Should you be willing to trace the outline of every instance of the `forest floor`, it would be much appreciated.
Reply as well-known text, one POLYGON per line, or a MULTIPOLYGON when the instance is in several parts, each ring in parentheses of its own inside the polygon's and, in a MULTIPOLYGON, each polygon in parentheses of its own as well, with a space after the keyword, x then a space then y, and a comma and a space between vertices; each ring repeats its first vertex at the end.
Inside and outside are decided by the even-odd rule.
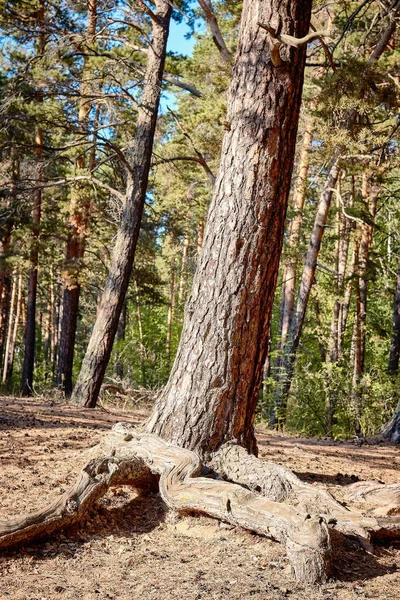
MULTIPOLYGON (((336 555, 333 577, 326 585, 306 589, 294 583, 284 548, 279 544, 236 528, 231 528, 205 517, 182 517, 169 513, 158 494, 139 496, 127 487, 110 490, 85 524, 49 540, 0 555, 0 600, 11 600, 273 600, 285 598, 296 600, 361 600, 367 598, 398 600, 400 596, 400 543, 376 548, 375 555, 366 554, 352 541, 336 555)), ((149 409, 145 406, 130 410, 112 408, 84 411, 62 404, 38 398, 30 400, 2 397, 0 401, 0 520, 36 509, 56 498, 73 482, 76 474, 88 459, 88 449, 98 443, 115 422, 126 421, 137 424, 145 419, 149 409)), ((343 486, 358 479, 375 479, 388 483, 399 482, 400 453, 398 447, 374 443, 333 442, 278 435, 260 430, 258 434, 260 456, 287 466, 308 482, 326 486, 339 496, 343 486)))

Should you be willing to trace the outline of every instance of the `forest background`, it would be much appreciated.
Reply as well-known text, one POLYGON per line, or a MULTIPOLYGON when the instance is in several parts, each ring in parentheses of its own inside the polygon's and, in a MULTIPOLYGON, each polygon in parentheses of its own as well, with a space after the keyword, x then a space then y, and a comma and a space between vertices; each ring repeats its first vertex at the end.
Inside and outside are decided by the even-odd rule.
MULTIPOLYGON (((398 365, 400 344, 399 187, 398 145, 399 53, 393 28, 383 48, 378 47, 388 28, 388 13, 398 9, 397 2, 314 2, 313 19, 324 35, 310 43, 290 207, 272 320, 270 347, 258 409, 259 418, 297 433, 338 437, 375 434, 392 415, 398 402, 398 365)), ((125 188, 123 154, 134 136, 151 23, 145 4, 96 0, 84 2, 1 2, 1 97, 0 320, 1 392, 25 395, 57 389, 69 394, 80 370, 107 275, 125 188)), ((156 391, 167 381, 179 340, 183 314, 202 241, 224 130, 230 127, 226 120, 226 100, 242 5, 231 0, 213 4, 226 47, 215 41, 201 7, 192 2, 176 5, 167 61, 145 210, 135 264, 103 388, 133 395, 156 391), (174 46, 175 33, 189 30, 188 46, 174 46)))

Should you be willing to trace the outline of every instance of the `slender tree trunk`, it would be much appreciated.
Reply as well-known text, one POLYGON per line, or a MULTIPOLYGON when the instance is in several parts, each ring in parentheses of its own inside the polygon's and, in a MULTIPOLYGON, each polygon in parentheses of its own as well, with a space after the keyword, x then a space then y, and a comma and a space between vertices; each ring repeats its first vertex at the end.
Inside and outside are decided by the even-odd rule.
POLYGON ((372 245, 373 235, 373 224, 376 216, 377 204, 379 190, 378 186, 373 184, 369 174, 364 171, 363 176, 362 190, 365 208, 365 210, 369 217, 369 223, 362 224, 362 229, 359 256, 359 270, 360 310, 361 334, 362 334, 361 343, 361 368, 364 369, 365 355, 367 308, 368 276, 368 267, 370 251, 372 245))
POLYGON ((392 337, 389 356, 388 367, 388 373, 391 375, 397 375, 399 366, 400 348, 400 260, 399 263, 396 281, 396 288, 394 302, 392 337))
POLYGON ((0 243, 0 320, 0 360, 2 360, 5 343, 10 301, 11 280, 9 271, 5 261, 2 260, 2 256, 5 256, 7 251, 7 246, 0 243))
POLYGON ((318 206, 301 280, 295 307, 285 345, 281 366, 278 377, 278 384, 275 396, 275 412, 271 424, 279 426, 285 422, 287 399, 292 380, 295 360, 312 286, 314 281, 318 257, 324 232, 333 193, 339 174, 339 155, 338 152, 332 161, 325 186, 322 192, 318 206))
MULTIPOLYGON (((296 184, 293 196, 293 208, 295 214, 289 226, 288 237, 288 252, 285 261, 283 273, 283 278, 282 295, 280 313, 280 329, 279 333, 280 341, 280 351, 283 351, 293 312, 295 299, 297 260, 298 245, 300 240, 300 236, 303 216, 303 210, 307 187, 307 182, 310 158, 310 153, 312 140, 313 121, 309 116, 306 121, 299 162, 298 173, 296 184)), ((278 356, 277 365, 279 369, 281 356, 278 356)))
MULTIPOLYGON (((116 337, 117 337, 117 341, 122 343, 125 339, 126 334, 127 316, 127 301, 125 297, 125 299, 118 324, 117 332, 116 337)), ((121 359, 123 354, 119 351, 117 357, 115 365, 115 374, 118 378, 122 379, 124 375, 124 371, 123 364, 121 359)))
MULTIPOLYGON (((360 390, 360 386, 363 369, 363 340, 361 311, 362 310, 360 278, 356 278, 356 285, 355 292, 356 300, 355 309, 351 353, 353 372, 351 402, 354 415, 354 422, 355 432, 358 437, 361 433, 361 404, 362 396, 360 390)), ((359 270, 360 262, 360 240, 356 236, 354 249, 356 270, 359 270)))
POLYGON ((168 383, 158 399, 146 428, 166 438, 206 456, 225 441, 233 439, 255 453, 254 417, 266 356, 270 321, 284 232, 284 224, 292 172, 304 71, 305 47, 294 49, 284 45, 280 47, 281 66, 276 67, 272 62, 268 35, 257 23, 281 23, 281 31, 300 37, 308 31, 311 3, 285 0, 244 0, 238 50, 230 90, 227 120, 230 126, 224 137, 220 167, 208 216, 204 239, 190 298, 187 304, 181 341, 168 383))
POLYGON ((187 268, 189 249, 190 241, 188 233, 185 233, 184 237, 183 246, 182 256, 180 277, 179 282, 178 303, 181 305, 184 299, 186 291, 187 272, 187 268))
POLYGON ((22 295, 22 286, 23 280, 22 271, 20 270, 18 277, 18 287, 16 305, 16 312, 11 335, 10 342, 6 356, 7 360, 4 364, 3 377, 3 382, 9 381, 11 379, 13 370, 14 360, 15 347, 18 333, 18 329, 22 310, 23 306, 22 305, 23 296, 22 295))
POLYGON ((8 313, 7 326, 6 328, 7 332, 5 343, 4 359, 3 376, 2 380, 5 381, 6 379, 7 368, 9 355, 10 347, 14 325, 14 320, 17 297, 18 279, 17 274, 17 270, 15 268, 12 276, 11 291, 10 300, 8 313))
POLYGON ((198 224, 197 233, 197 256, 200 256, 201 250, 203 245, 204 237, 204 228, 205 226, 204 219, 201 219, 198 224))
MULTIPOLYGON (((388 367, 388 374, 393 376, 393 381, 397 383, 397 377, 399 368, 400 346, 400 260, 399 263, 396 280, 396 286, 394 302, 393 320, 392 337, 389 356, 388 367)), ((388 424, 385 425, 383 429, 383 435, 391 441, 396 443, 400 443, 400 402, 398 402, 394 415, 388 424)))
POLYGON ((174 258, 171 262, 170 273, 169 299, 167 319, 167 331, 166 348, 166 352, 168 364, 170 364, 171 356, 172 327, 173 323, 175 304, 175 261, 174 258))
POLYGON ((323 364, 326 360, 326 355, 327 355, 325 346, 324 341, 324 334, 321 319, 321 309, 319 300, 317 292, 314 295, 314 307, 316 327, 316 331, 318 338, 318 344, 321 361, 323 364))
POLYGON ((141 102, 138 108, 138 117, 135 137, 127 154, 128 169, 126 196, 111 262, 108 279, 102 297, 100 310, 94 326, 87 350, 73 394, 74 400, 84 407, 95 407, 106 368, 108 364, 119 319, 132 270, 135 252, 143 211, 149 173, 153 141, 159 103, 171 11, 171 5, 165 0, 156 0, 156 12, 153 20, 152 41, 147 53, 147 65, 141 102))
MULTIPOLYGON (((33 378, 35 358, 36 316, 36 308, 38 276, 39 241, 42 205, 42 189, 38 188, 34 193, 34 201, 32 215, 32 235, 30 255, 30 263, 26 317, 24 357, 22 373, 21 392, 22 396, 31 396, 33 389, 33 378)), ((40 184, 43 180, 44 171, 43 154, 43 129, 38 125, 35 136, 36 156, 36 169, 35 180, 40 184)), ((45 46, 44 20, 45 14, 45 4, 44 0, 39 0, 39 6, 37 14, 37 21, 40 30, 38 44, 38 56, 40 57, 44 54, 45 46)), ((43 103, 43 94, 41 88, 37 93, 37 101, 39 105, 43 103)))
POLYGON ((202 9, 207 23, 210 29, 212 36, 213 41, 219 52, 223 60, 227 62, 231 62, 232 56, 226 45, 218 24, 213 8, 212 4, 210 0, 197 0, 202 9))
MULTIPOLYGON (((66 260, 63 271, 63 309, 56 384, 68 397, 72 392, 72 378, 74 353, 80 294, 80 278, 85 248, 91 200, 91 185, 87 182, 80 182, 71 186, 70 217, 70 228, 66 251, 66 260)), ((84 135, 88 137, 89 115, 93 107, 88 98, 92 92, 92 85, 93 74, 90 59, 85 56, 83 65, 78 118, 78 124, 84 135)), ((89 45, 93 43, 96 34, 97 14, 97 0, 88 0, 87 4, 88 16, 88 24, 84 44, 89 45)), ((94 168, 94 154, 88 164, 84 151, 78 151, 75 162, 77 175, 94 168)))
POLYGON ((141 382, 143 386, 146 386, 145 356, 146 351, 144 343, 143 324, 141 308, 141 304, 139 290, 138 285, 136 279, 134 280, 135 296, 137 310, 137 317, 139 337, 140 355, 141 372, 142 380, 141 382))

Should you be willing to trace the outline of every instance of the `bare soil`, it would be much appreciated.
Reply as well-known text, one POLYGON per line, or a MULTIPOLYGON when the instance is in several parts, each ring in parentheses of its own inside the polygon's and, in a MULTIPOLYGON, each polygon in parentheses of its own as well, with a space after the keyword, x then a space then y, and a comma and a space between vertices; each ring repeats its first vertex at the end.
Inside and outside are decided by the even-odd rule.
MULTIPOLYGON (((326 585, 305 589, 294 582, 284 550, 279 544, 236 528, 231 528, 205 517, 192 516, 184 517, 169 513, 158 494, 140 496, 133 490, 125 487, 111 490, 83 526, 37 544, 0 554, 0 600, 7 600, 242 600, 310 599, 333 600, 367 599, 400 600, 400 544, 377 547, 374 556, 363 552, 357 543, 350 540, 336 553, 333 577, 326 585)), ((149 414, 146 406, 131 411, 119 409, 83 411, 70 406, 38 399, 29 400, 4 397, 0 399, 0 520, 37 508, 61 495, 88 459, 88 449, 97 444, 114 422, 125 421, 138 424, 149 414)), ((288 466, 306 481, 327 487, 339 497, 344 485, 360 479, 374 479, 388 483, 399 482, 400 448, 371 441, 363 444, 349 442, 343 443, 281 436, 258 430, 260 457, 288 466)))

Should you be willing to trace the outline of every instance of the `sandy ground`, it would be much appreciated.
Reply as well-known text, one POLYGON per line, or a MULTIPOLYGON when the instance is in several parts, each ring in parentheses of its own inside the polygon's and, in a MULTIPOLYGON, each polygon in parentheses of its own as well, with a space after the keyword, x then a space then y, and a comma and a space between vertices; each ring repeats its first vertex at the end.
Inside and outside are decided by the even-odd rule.
MULTIPOLYGON (((278 598, 340 600, 373 598, 400 600, 400 543, 376 548, 375 555, 366 554, 352 541, 336 555, 333 577, 326 585, 309 589, 299 586, 293 580, 284 550, 279 544, 204 517, 182 517, 169 513, 158 494, 139 496, 128 487, 113 490, 104 498, 85 524, 49 540, 0 555, 0 600, 7 600, 226 600, 274 600, 278 598)), ((38 508, 63 493, 88 458, 88 449, 99 441, 112 424, 119 421, 140 422, 147 416, 146 408, 124 411, 118 409, 85 411, 38 399, 26 400, 2 397, 0 401, 0 520, 38 508)), ((392 446, 372 444, 336 443, 281 436, 259 430, 258 435, 261 456, 287 466, 307 481, 326 486, 339 495, 343 486, 358 479, 374 479, 388 483, 399 481, 400 449, 392 446)))

